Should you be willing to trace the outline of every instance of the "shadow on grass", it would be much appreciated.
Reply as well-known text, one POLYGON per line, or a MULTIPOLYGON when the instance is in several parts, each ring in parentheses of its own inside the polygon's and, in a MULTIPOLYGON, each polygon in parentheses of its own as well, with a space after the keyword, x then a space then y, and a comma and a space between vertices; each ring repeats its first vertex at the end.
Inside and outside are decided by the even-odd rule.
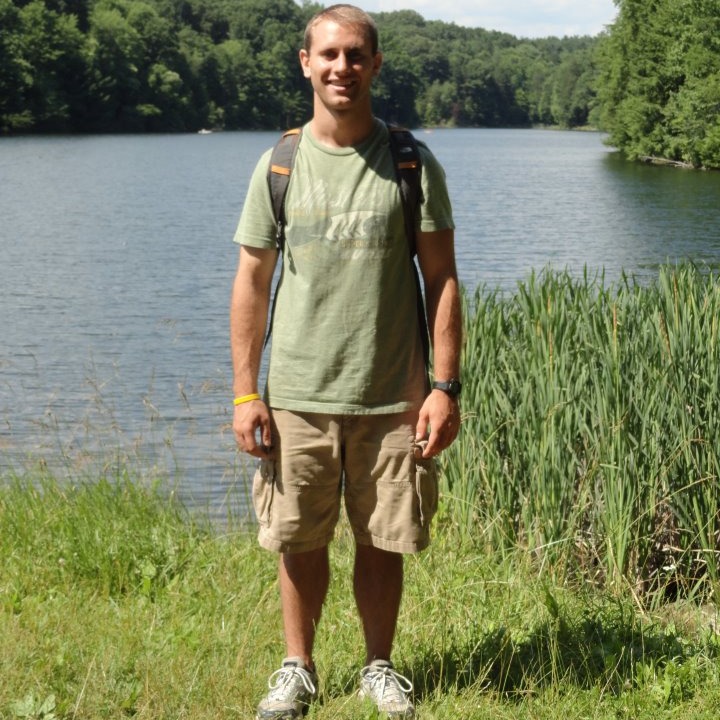
POLYGON ((415 689, 416 697, 420 700, 438 693, 459 693, 472 687, 498 693, 508 699, 519 699, 548 687, 570 684, 582 689, 601 686, 607 691, 619 692, 637 685, 639 672, 646 667, 658 672, 669 663, 678 663, 701 654, 717 659, 720 655, 720 648, 717 643, 702 646, 684 641, 673 631, 657 626, 643 627, 637 617, 629 610, 621 610, 613 616, 587 616, 572 624, 559 616, 540 623, 536 628, 522 636, 506 627, 501 626, 464 644, 455 644, 440 653, 426 652, 409 668, 415 689))

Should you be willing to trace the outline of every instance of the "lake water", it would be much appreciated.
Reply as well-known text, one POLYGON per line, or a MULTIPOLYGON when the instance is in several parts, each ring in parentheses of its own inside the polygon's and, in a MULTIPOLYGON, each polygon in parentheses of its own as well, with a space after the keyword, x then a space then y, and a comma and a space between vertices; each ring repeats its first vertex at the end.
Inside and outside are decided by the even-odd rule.
MULTIPOLYGON (((149 476, 167 478, 189 505, 207 507, 213 515, 245 512, 245 459, 236 453, 231 430, 231 370, 228 343, 228 300, 238 252, 231 240, 252 168, 260 153, 274 142, 276 133, 225 133, 208 135, 0 138, 0 471, 42 467, 76 477, 96 477, 99 470, 113 476, 126 463, 149 476)), ((625 270, 651 280, 661 263, 688 258, 713 265, 720 262, 720 175, 626 163, 604 145, 600 134, 521 130, 443 130, 419 134, 444 164, 455 209, 459 276, 465 285, 511 290, 534 269, 603 270, 609 282, 625 270)))

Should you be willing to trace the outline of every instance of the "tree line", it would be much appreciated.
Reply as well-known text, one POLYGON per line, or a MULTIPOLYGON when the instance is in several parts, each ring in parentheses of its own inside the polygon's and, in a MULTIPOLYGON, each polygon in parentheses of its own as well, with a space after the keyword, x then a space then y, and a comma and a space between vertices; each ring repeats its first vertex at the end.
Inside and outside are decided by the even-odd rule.
MULTIPOLYGON (((381 117, 409 126, 519 127, 543 124, 571 128, 590 125, 608 131, 608 142, 633 158, 660 158, 693 166, 720 167, 720 0, 616 0, 618 19, 600 36, 526 39, 499 32, 426 19, 411 10, 376 13, 385 61, 374 91, 375 112, 381 117)), ((0 132, 119 132, 190 131, 201 129, 278 129, 300 124, 310 116, 312 95, 296 59, 305 23, 323 5, 305 0, 302 5, 290 0, 0 0, 0 132)))
POLYGON ((697 167, 720 168, 720 0, 615 0, 618 10, 617 20, 598 46, 598 74, 596 85, 600 124, 609 132, 608 142, 634 159, 659 159, 697 167))
MULTIPOLYGON (((297 55, 306 21, 323 6, 306 2, 301 6, 291 0, 0 0, 0 132, 82 132, 189 131, 204 128, 231 129, 276 129, 298 124, 310 116, 312 98, 309 86, 300 71, 297 55)), ((512 126, 547 124, 571 127, 587 124, 592 105, 595 38, 522 40, 505 33, 463 27, 439 21, 427 21, 411 10, 376 14, 385 64, 375 87, 376 112, 384 118, 407 125, 512 126)))

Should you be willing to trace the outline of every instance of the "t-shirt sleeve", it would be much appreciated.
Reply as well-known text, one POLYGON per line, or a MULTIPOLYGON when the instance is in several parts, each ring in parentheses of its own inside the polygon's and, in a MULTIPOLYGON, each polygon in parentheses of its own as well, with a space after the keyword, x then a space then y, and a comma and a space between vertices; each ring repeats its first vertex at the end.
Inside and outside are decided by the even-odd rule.
POLYGON ((421 183, 423 198, 420 210, 419 230, 423 232, 432 232, 447 229, 454 229, 454 222, 444 169, 429 149, 420 143, 420 150, 422 161, 421 183))
POLYGON ((276 225, 273 215, 272 205, 267 178, 267 172, 272 150, 267 150, 258 162, 251 177, 245 201, 233 240, 237 244, 263 249, 276 249, 276 225))

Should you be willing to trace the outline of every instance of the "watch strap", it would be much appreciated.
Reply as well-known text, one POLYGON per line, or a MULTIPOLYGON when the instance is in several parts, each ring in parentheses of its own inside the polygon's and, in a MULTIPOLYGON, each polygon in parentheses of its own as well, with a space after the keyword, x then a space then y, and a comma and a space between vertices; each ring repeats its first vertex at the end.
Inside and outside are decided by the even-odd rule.
POLYGON ((455 398, 459 396, 462 388, 462 384, 458 378, 452 378, 446 381, 436 381, 432 383, 432 388, 440 390, 452 397, 455 398))

